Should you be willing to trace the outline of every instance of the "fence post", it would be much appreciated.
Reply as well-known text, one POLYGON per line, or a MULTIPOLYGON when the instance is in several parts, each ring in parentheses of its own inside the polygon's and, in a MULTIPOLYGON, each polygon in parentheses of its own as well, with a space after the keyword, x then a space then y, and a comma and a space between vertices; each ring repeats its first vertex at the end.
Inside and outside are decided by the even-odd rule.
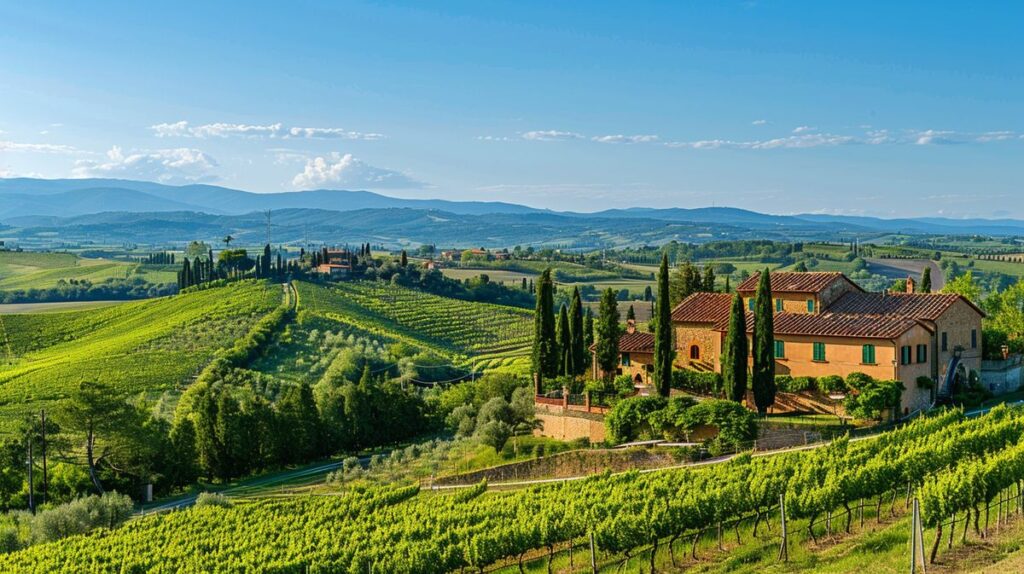
POLYGON ((919 500, 915 497, 913 500, 913 515, 911 529, 911 555, 910 574, 916 574, 919 560, 922 574, 926 574, 926 562, 924 548, 922 525, 920 515, 919 500))
POLYGON ((598 571, 596 559, 595 542, 593 531, 589 532, 589 543, 590 553, 591 569, 593 574, 597 574, 598 571))
POLYGON ((779 560, 784 562, 788 561, 788 538, 786 516, 784 494, 780 495, 780 518, 782 537, 779 554, 779 560))

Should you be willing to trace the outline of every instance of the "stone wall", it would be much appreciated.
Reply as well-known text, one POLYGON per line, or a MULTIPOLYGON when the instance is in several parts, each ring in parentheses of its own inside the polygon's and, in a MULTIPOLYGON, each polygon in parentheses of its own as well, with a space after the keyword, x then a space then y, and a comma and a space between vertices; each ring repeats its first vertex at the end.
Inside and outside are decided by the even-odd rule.
POLYGON ((1024 383, 1024 366, 1021 355, 1015 355, 1004 361, 983 361, 981 368, 981 381, 984 386, 996 395, 1018 390, 1024 383))
POLYGON ((559 406, 536 404, 536 417, 542 424, 541 428, 534 431, 534 435, 549 437, 565 441, 569 441, 584 438, 588 439, 591 443, 600 443, 605 441, 606 436, 603 415, 570 410, 559 406))
POLYGON ((674 323, 675 333, 675 343, 677 351, 675 363, 676 367, 690 368, 698 370, 710 370, 720 371, 721 333, 713 330, 711 324, 691 323, 674 323), (700 350, 700 359, 696 361, 690 359, 690 349, 695 344, 700 350))

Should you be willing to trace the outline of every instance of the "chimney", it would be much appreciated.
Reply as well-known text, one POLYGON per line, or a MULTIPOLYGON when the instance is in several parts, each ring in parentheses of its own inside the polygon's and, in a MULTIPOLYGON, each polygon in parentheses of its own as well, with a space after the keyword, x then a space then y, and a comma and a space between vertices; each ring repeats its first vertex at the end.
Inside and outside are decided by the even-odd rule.
POLYGON ((627 321, 627 325, 626 332, 630 334, 634 333, 636 330, 636 323, 635 319, 630 319, 628 320, 627 321))
POLYGON ((915 293, 915 282, 912 276, 908 276, 906 283, 906 293, 911 294, 915 293))

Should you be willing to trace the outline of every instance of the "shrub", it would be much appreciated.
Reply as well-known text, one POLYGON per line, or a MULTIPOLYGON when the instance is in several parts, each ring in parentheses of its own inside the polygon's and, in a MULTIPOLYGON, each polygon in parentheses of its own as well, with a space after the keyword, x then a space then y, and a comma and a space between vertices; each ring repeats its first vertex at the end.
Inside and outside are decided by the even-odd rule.
POLYGON ((626 399, 617 403, 605 417, 605 425, 609 441, 615 443, 622 443, 641 438, 648 439, 653 437, 649 416, 653 413, 663 409, 667 406, 668 402, 664 397, 654 396, 643 397, 639 396, 626 399))
POLYGON ((852 390, 858 390, 868 386, 875 381, 872 376, 859 372, 853 372, 846 379, 846 386, 852 390))
POLYGON ((817 379, 816 383, 819 390, 826 394, 845 393, 848 389, 847 385, 843 378, 837 375, 828 375, 817 379))
POLYGON ((935 388, 936 384, 933 379, 927 376, 919 376, 916 380, 917 388, 924 389, 931 389, 935 388))
MULTIPOLYGON (((856 418, 863 419, 880 419, 883 411, 887 409, 898 409, 902 392, 906 389, 901 381, 879 381, 865 375, 861 375, 866 378, 858 381, 859 386, 853 388, 857 391, 845 397, 844 406, 847 413, 856 418)), ((858 374, 854 372, 851 377, 858 374)))
POLYGON ((672 388, 687 390, 703 394, 716 394, 721 391, 722 385, 722 378, 720 374, 716 372, 702 372, 689 369, 681 369, 672 371, 672 388))
POLYGON ((203 492, 198 495, 195 504, 196 507, 213 507, 228 508, 232 506, 233 504, 227 497, 219 493, 203 492))
POLYGON ((715 427, 719 430, 718 441, 736 449, 743 448, 744 444, 757 437, 757 427, 756 414, 733 400, 703 400, 685 411, 685 420, 688 427, 693 428, 700 425, 706 425, 715 427))
POLYGON ((132 515, 133 503, 130 497, 112 491, 99 496, 89 496, 40 512, 31 521, 32 538, 38 542, 50 542, 72 535, 85 533, 98 528, 115 528, 132 515))

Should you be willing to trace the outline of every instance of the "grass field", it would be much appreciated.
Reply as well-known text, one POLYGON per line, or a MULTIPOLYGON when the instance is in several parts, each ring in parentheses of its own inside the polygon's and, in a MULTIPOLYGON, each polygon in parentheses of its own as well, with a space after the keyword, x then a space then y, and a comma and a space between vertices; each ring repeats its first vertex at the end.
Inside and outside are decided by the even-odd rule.
POLYGON ((30 313, 34 314, 43 313, 58 313, 70 311, 78 311, 98 308, 121 304, 128 301, 122 300, 117 300, 115 301, 76 301, 33 303, 0 304, 0 315, 11 314, 21 314, 30 313))
POLYGON ((125 279, 140 277, 151 283, 174 283, 177 279, 177 267, 166 265, 150 265, 106 259, 96 259, 82 258, 70 253, 18 252, 0 251, 0 290, 15 290, 42 289, 54 287, 61 281, 82 280, 98 283, 111 279, 125 279))
POLYGON ((39 409, 67 395, 81 381, 90 380, 102 382, 127 395, 144 393, 152 399, 164 391, 180 388, 212 358, 218 349, 229 346, 260 317, 281 303, 280 286, 254 282, 245 282, 173 297, 134 302, 102 308, 60 313, 0 315, 0 432, 7 430, 22 414, 39 409))

